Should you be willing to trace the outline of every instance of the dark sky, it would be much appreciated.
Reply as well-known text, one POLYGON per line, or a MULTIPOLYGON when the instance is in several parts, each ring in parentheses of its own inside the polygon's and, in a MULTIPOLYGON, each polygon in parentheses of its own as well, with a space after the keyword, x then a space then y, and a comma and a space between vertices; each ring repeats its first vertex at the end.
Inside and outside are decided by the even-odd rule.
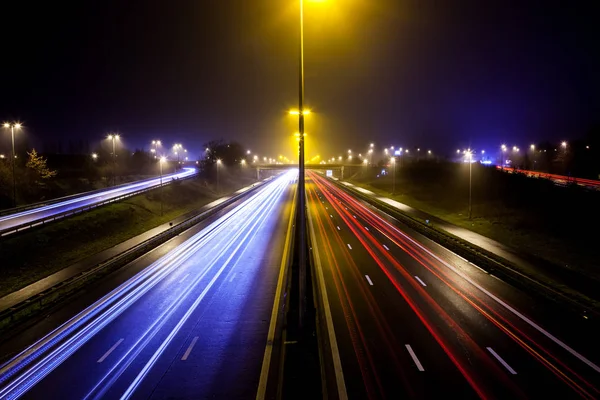
MULTIPOLYGON (((600 119, 600 55, 597 1, 453 0, 331 0, 315 3, 305 0, 306 102, 315 112, 308 122, 308 157, 318 153, 328 157, 350 148, 361 152, 371 140, 379 145, 421 146, 442 152, 469 145, 488 148, 504 142, 522 146, 544 139, 575 138, 600 119)), ((296 0, 192 0, 158 1, 88 0, 67 2, 15 1, 1 6, 0 40, 2 45, 0 118, 22 120, 28 128, 22 133, 37 143, 52 138, 85 138, 98 143, 107 132, 118 129, 129 147, 147 146, 156 137, 169 145, 180 141, 194 154, 200 153, 202 143, 213 138, 236 139, 262 155, 292 154, 293 119, 285 111, 297 103, 298 10, 296 0)))

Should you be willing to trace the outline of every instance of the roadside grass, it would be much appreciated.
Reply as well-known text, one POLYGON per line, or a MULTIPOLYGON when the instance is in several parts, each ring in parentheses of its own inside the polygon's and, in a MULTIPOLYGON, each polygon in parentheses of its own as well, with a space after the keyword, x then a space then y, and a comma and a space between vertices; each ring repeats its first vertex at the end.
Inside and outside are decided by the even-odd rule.
MULTIPOLYGON (((212 185, 197 178, 174 183, 163 187, 164 200, 162 217, 161 214, 160 189, 155 190, 60 221, 9 237, 0 241, 0 253, 2 268, 0 268, 0 297, 8 294, 56 272, 87 257, 109 248, 193 210, 200 208, 218 197, 212 185)), ((254 182, 250 179, 243 177, 231 177, 223 182, 220 192, 227 193, 254 182)))
POLYGON ((502 243, 520 252, 530 254, 566 268, 572 269, 600 280, 600 270, 597 260, 597 252, 591 232, 597 224, 598 212, 593 207, 593 200, 598 198, 598 193, 584 193, 576 188, 571 201, 567 192, 574 189, 558 187, 549 182, 493 171, 479 171, 479 180, 473 183, 473 197, 472 220, 468 219, 468 186, 464 180, 453 180, 443 175, 438 179, 416 179, 417 174, 396 177, 396 194, 391 195, 393 185, 391 176, 376 177, 368 174, 357 174, 351 179, 353 183, 462 227, 466 228, 502 243), (523 185, 532 185, 531 191, 524 192, 523 185), (514 201, 515 196, 519 198, 528 197, 527 201, 514 201), (520 181, 511 189, 511 179, 520 181), (580 201, 585 196, 590 196, 591 201, 580 201), (493 187, 500 186, 502 190, 493 187))

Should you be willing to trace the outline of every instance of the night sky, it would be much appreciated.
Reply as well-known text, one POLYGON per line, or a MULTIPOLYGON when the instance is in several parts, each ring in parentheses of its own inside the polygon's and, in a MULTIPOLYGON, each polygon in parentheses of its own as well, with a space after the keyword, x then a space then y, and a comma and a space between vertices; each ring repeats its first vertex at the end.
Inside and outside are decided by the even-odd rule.
MULTIPOLYGON (((358 152, 374 142, 380 145, 421 146, 442 153, 466 146, 486 148, 504 143, 524 146, 545 139, 571 139, 583 135, 590 126, 600 122, 600 55, 597 1, 537 1, 329 0, 315 3, 305 0, 305 40, 306 102, 314 112, 307 124, 307 158, 317 153, 329 157, 351 148, 358 152)), ((58 2, 16 1, 2 5, 0 31, 2 50, 0 119, 24 121, 29 141, 39 143, 53 139, 86 138, 96 144, 110 131, 119 131, 130 148, 146 146, 156 137, 168 145, 181 141, 195 156, 209 139, 235 139, 262 155, 291 154, 295 120, 285 112, 297 104, 298 10, 296 0, 214 0, 138 1, 106 0, 102 1, 58 2)), ((9 137, 3 132, 2 147, 9 137)))

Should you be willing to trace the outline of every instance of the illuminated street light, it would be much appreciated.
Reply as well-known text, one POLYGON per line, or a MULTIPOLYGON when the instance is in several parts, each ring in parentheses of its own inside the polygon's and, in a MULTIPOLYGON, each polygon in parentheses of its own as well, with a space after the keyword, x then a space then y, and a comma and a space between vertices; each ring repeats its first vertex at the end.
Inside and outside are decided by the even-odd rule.
POLYGON ((428 150, 428 154, 431 154, 433 152, 430 150, 428 150))
POLYGON ((249 150, 247 150, 246 154, 249 155, 251 154, 251 151, 249 150))
POLYGON ((166 162, 166 156, 165 158, 164 156, 159 158, 159 162, 160 180, 160 191, 161 217, 163 214, 163 186, 162 173, 163 163, 166 162))
POLYGON ((460 154, 460 149, 457 149, 456 153, 459 154, 460 154))
POLYGON ((92 153, 91 156, 95 161, 98 157, 98 154, 96 153, 92 153))
POLYGON ((15 208, 17 203, 16 198, 16 187, 15 168, 16 160, 15 162, 16 157, 15 148, 15 142, 14 133, 15 129, 19 130, 23 126, 19 123, 4 123, 3 127, 11 129, 12 153, 12 158, 11 162, 12 166, 12 170, 13 192, 13 205, 15 208))
POLYGON ((219 172, 220 166, 222 162, 221 159, 217 159, 216 161, 217 167, 217 194, 221 193, 220 192, 219 179, 219 172))
POLYGON ((561 147, 565 148, 567 147, 567 143, 566 141, 562 141, 561 143, 561 147))
POLYGON ((535 145, 533 144, 531 144, 530 147, 531 150, 535 150, 535 145))
POLYGON ((120 138, 119 134, 108 134, 107 138, 112 141, 112 146, 113 166, 113 186, 116 185, 116 157, 115 142, 120 138))
POLYGON ((468 149, 468 150, 465 155, 468 161, 469 165, 469 221, 472 217, 472 165, 473 161, 472 157, 474 153, 471 149, 468 149))
POLYGON ((485 154, 485 150, 481 150, 481 154, 485 154))
POLYGON ((396 178, 396 162, 395 157, 392 157, 390 160, 390 161, 393 165, 393 189, 392 194, 395 194, 396 178))

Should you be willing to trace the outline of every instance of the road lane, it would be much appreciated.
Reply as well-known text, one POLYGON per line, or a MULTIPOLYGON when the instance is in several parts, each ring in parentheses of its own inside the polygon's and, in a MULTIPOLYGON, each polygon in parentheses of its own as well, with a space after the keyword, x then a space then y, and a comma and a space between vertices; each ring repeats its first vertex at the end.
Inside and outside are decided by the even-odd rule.
MULTIPOLYGON (((108 188, 102 191, 90 194, 84 194, 78 197, 72 198, 56 203, 0 217, 0 231, 13 228, 23 224, 28 224, 72 210, 83 207, 99 203, 145 189, 160 186, 161 178, 154 178, 139 182, 135 182, 114 188, 108 188)), ((166 184, 175 179, 180 179, 188 177, 196 173, 196 168, 186 168, 177 173, 166 175, 162 177, 162 183, 166 184)))
POLYGON ((147 397, 246 397, 256 392, 263 358, 287 226, 290 216, 290 205, 297 173, 290 172, 275 179, 234 210, 228 213, 176 248, 81 314, 70 330, 63 326, 55 334, 55 342, 42 340, 31 350, 15 358, 0 370, 0 397, 24 394, 26 398, 40 398, 50 390, 60 398, 147 397), (112 349, 101 363, 96 362, 112 349))
MULTIPOLYGON (((445 358, 453 358, 454 369, 459 369, 474 391, 484 398, 488 394, 516 397, 546 394, 572 397, 574 393, 590 399, 598 395, 596 373, 578 359, 529 325, 458 274, 428 253, 432 249, 420 247, 398 234, 399 230, 364 206, 318 176, 311 174, 320 184, 320 205, 333 226, 326 235, 341 235, 342 247, 351 244, 354 259, 360 266, 360 274, 369 276, 377 287, 378 303, 390 303, 395 297, 414 305, 412 314, 422 314, 420 323, 403 323, 405 328, 414 329, 416 324, 430 324, 427 335, 436 337, 437 346, 445 349, 445 358), (357 253, 360 247, 369 250, 367 256, 357 253), (511 369, 522 372, 513 375, 511 369), (512 369, 507 368, 500 360, 504 361, 512 369)), ((439 355, 431 357, 418 355, 424 365, 441 361, 439 355)), ((506 284, 486 275, 486 280, 493 280, 495 285, 506 284)))

